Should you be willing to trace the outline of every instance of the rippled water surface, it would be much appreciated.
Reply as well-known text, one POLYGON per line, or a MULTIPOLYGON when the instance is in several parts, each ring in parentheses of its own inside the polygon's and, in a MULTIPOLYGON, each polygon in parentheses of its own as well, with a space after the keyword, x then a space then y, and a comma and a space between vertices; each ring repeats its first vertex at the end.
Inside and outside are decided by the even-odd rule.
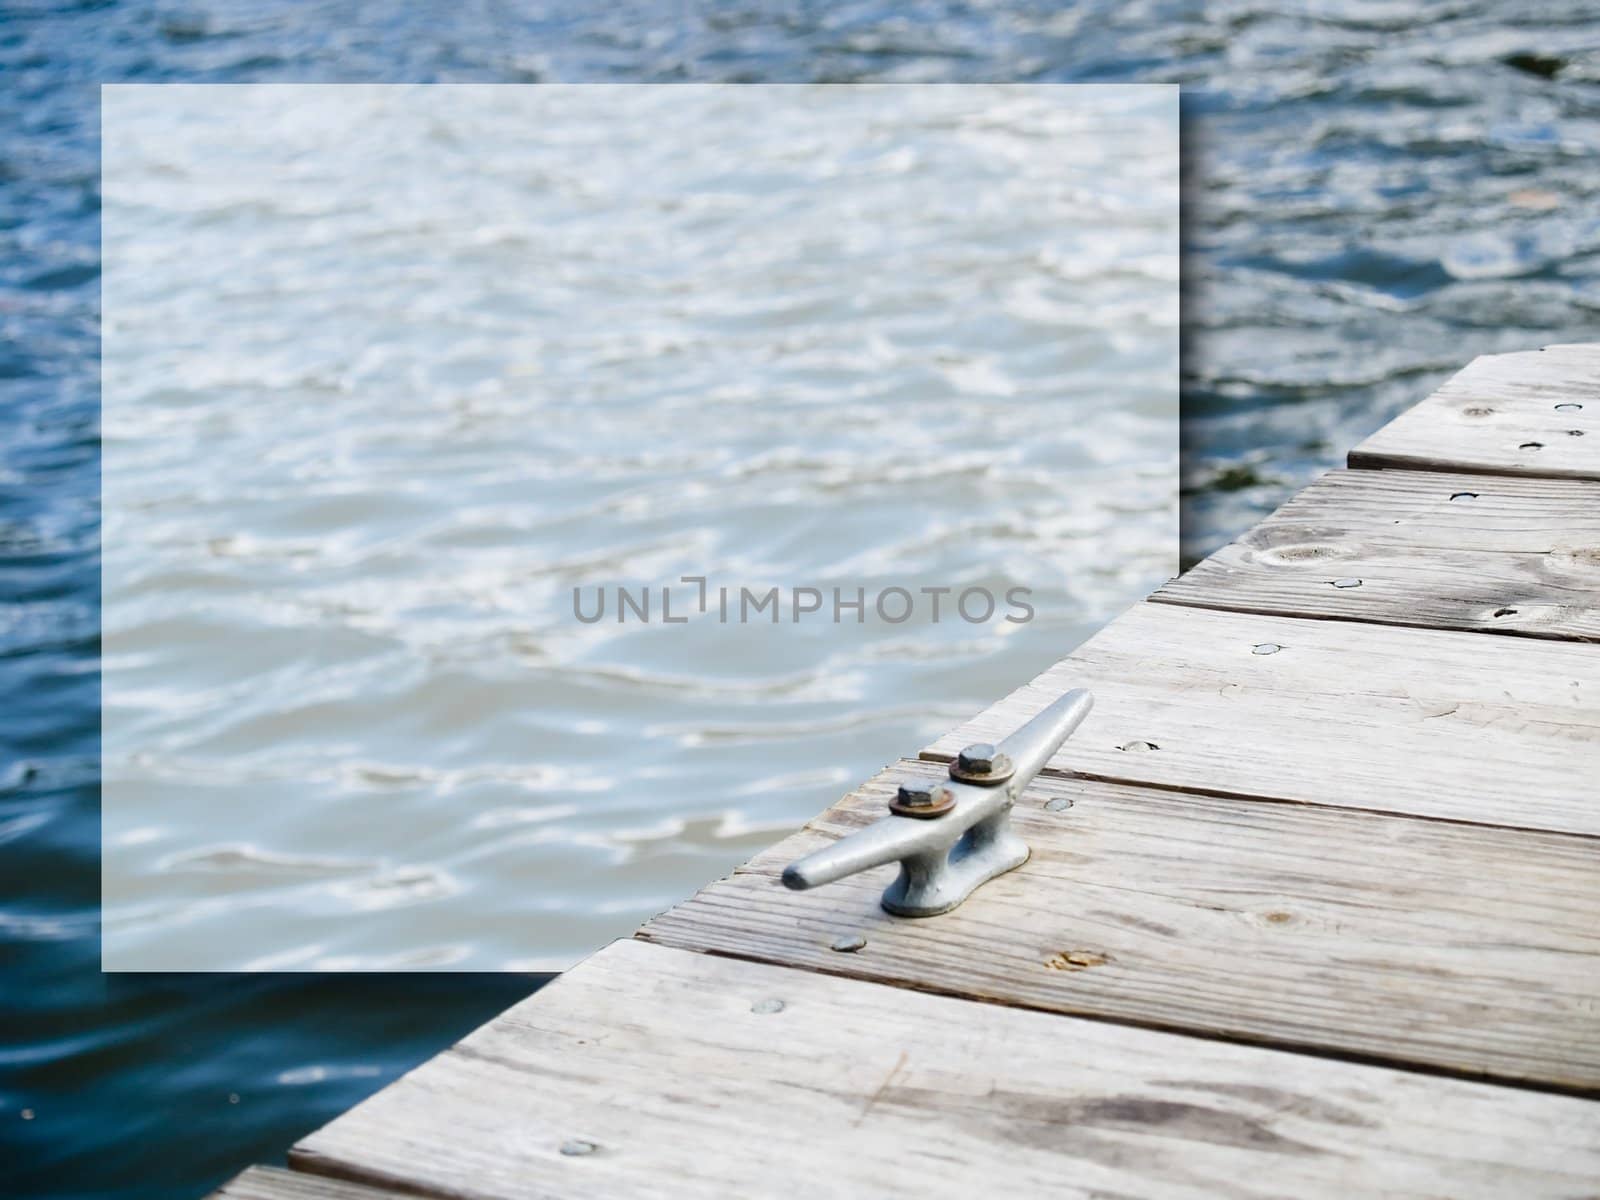
MULTIPOLYGON (((934 2, 907 7, 738 4, 688 12, 683 6, 299 5, 13 6, 0 29, 0 325, 1 329, 0 568, 8 601, 0 631, 0 687, 6 691, 0 828, 8 887, 0 919, 6 964, 0 1151, 15 1195, 192 1195, 236 1165, 265 1156, 496 1010, 530 985, 518 976, 162 981, 98 976, 98 207, 96 85, 103 81, 446 80, 537 82, 912 80, 1157 81, 1184 85, 1186 155, 1185 540, 1191 556, 1219 543, 1474 353, 1592 337, 1600 284, 1594 155, 1600 139, 1600 14, 1581 4, 1318 2, 1292 18, 1253 3, 969 6, 934 2)), ((524 672, 537 665, 508 646, 496 661, 524 672)))
POLYGON ((919 747, 1062 653, 1177 568, 1178 95, 1172 87, 533 86, 125 88, 108 93, 104 109, 104 960, 111 969, 561 969, 750 856, 884 763, 919 747), (937 623, 930 597, 903 622, 904 600, 874 601, 890 588, 949 588, 937 623), (617 619, 619 587, 653 590, 654 619, 617 619), (676 590, 678 624, 662 621, 662 587, 688 574, 708 583, 676 590), (775 588, 785 611, 752 616, 741 591, 775 588), (815 588, 822 611, 796 613, 796 588, 815 588))

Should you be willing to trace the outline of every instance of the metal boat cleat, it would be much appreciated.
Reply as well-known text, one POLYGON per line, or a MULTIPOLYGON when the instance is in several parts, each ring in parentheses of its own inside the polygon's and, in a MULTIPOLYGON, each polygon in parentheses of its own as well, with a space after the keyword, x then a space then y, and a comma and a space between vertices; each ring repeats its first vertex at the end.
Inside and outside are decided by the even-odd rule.
POLYGON ((948 782, 907 781, 889 804, 892 815, 788 865, 781 878, 790 889, 805 890, 898 860, 901 872, 883 894, 882 905, 888 912, 907 917, 934 916, 954 909, 980 885, 1025 863, 1030 855, 1028 846, 1011 828, 1010 813, 1016 799, 1092 709, 1093 699, 1086 689, 1073 689, 1059 698, 998 745, 978 744, 965 748, 950 766, 948 782))

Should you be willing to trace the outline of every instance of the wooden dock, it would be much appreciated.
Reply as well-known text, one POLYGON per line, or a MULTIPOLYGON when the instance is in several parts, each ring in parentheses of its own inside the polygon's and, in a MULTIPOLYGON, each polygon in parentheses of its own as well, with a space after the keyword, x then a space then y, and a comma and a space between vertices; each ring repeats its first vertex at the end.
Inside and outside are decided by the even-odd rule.
POLYGON ((235 1200, 366 1200, 397 1194, 492 1200, 532 1197, 819 1196, 1600 1196, 1600 644, 1600 344, 1481 358, 1257 527, 1132 609, 1039 678, 848 796, 799 832, 620 941, 293 1148, 290 1171, 252 1170, 221 1190, 235 1200), (1097 707, 1020 803, 1014 820, 1033 857, 943 917, 899 920, 877 905, 892 866, 802 894, 778 886, 783 864, 881 816, 897 777, 934 776, 962 744, 1001 737, 1072 686, 1092 688, 1097 707))

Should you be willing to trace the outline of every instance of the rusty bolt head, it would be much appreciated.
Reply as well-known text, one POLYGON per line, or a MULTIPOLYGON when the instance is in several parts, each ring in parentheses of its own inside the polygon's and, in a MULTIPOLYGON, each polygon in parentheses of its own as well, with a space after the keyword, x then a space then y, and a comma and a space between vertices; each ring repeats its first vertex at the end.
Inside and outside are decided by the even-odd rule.
POLYGON ((958 764, 964 772, 988 774, 992 771, 997 752, 994 745, 987 743, 979 743, 965 747, 958 755, 958 764))
POLYGON ((964 747, 950 767, 949 774, 956 780, 983 785, 998 785, 1009 779, 1014 772, 1014 764, 991 743, 978 743, 964 747))
POLYGON ((899 815, 918 817, 933 817, 943 815, 955 805, 955 796, 949 789, 938 783, 914 780, 900 784, 895 797, 889 804, 891 811, 899 815))

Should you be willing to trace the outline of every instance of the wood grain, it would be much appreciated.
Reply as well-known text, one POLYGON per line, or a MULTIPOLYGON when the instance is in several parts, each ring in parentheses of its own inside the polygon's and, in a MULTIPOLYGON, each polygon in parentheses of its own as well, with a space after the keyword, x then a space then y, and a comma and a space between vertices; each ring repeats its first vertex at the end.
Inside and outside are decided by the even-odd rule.
POLYGON ((755 860, 596 956, 297 1146, 293 1166, 385 1190, 289 1190, 280 1173, 249 1172, 219 1192, 235 1200, 368 1200, 392 1191, 468 1200, 569 1196, 1009 1195, 1316 1196, 1597 1196, 1600 1186, 1600 784, 1600 522, 1600 446, 1600 345, 1481 359, 1351 454, 1351 465, 1387 470, 1335 473, 1038 678, 922 752, 942 760, 970 741, 1000 739, 1070 686, 1091 687, 1097 709, 1024 799, 1015 818, 1033 857, 942 918, 892 919, 877 904, 892 867, 798 895, 777 883, 783 864, 880 816, 896 778, 939 775, 937 762, 903 762, 755 860))
POLYGON ((486 1027, 302 1142, 292 1160, 305 1168, 467 1200, 555 1197, 768 1196, 1014 1196, 1347 1197, 1352 1194, 1466 1196, 1573 1196, 1600 1178, 1600 1107, 1593 1103, 985 1005, 624 941, 606 949, 486 1027))
POLYGON ((348 1182, 266 1167, 251 1167, 212 1194, 212 1200, 390 1200, 405 1194, 387 1189, 378 1189, 348 1182))
POLYGON ((1153 600, 1213 608, 1600 642, 1600 483, 1572 480, 1523 479, 1397 471, 1333 471, 1308 487, 1259 525, 1159 590, 1153 600), (1360 579, 1360 587, 1334 587, 1334 579, 1360 579))
POLYGON ((882 816, 896 778, 943 776, 933 764, 904 763, 868 784, 795 835, 646 925, 639 935, 652 941, 1017 1005, 1394 1062, 1568 1090, 1600 1092, 1600 844, 1589 839, 1472 827, 1336 810, 1191 796, 1080 780, 1044 779, 1026 794, 1013 820, 1033 851, 1028 864, 986 885, 957 910, 933 920, 904 920, 882 912, 877 899, 896 871, 889 866, 802 894, 777 883, 784 864, 882 816), (835 953, 833 939, 856 933, 868 940, 857 954, 835 953))
POLYGON ((1600 344, 1556 345, 1533 351, 1478 357, 1425 401, 1408 410, 1351 451, 1348 460, 1350 467, 1461 471, 1600 480, 1600 344))
POLYGON ((1066 659, 929 747, 922 756, 948 760, 967 742, 999 740, 1071 686, 1089 687, 1097 700, 1093 714, 1050 762, 1051 771, 1212 793, 1302 802, 1503 826, 1600 835, 1600 646, 1217 611, 1148 602, 1135 606, 1066 659))

